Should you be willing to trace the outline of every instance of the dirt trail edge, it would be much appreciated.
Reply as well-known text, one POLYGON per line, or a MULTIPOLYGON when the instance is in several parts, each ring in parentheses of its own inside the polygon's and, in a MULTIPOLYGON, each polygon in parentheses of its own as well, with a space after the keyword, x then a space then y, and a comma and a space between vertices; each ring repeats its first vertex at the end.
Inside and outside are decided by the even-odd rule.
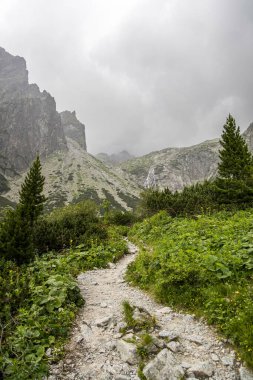
MULTIPOLYGON (((253 379, 252 375, 236 360, 235 354, 218 336, 209 326, 190 315, 180 314, 155 302, 145 293, 128 285, 124 280, 124 274, 129 263, 133 261, 138 248, 128 241, 129 255, 124 256, 117 264, 110 264, 108 269, 93 270, 79 275, 78 280, 81 291, 86 303, 77 317, 70 341, 66 348, 66 354, 64 360, 51 367, 49 380, 65 379, 86 380, 139 380, 137 373, 136 353, 133 347, 134 345, 123 340, 124 336, 120 332, 120 328, 123 327, 122 302, 126 299, 132 304, 145 309, 152 315, 156 317, 158 327, 152 334, 155 338, 155 343, 159 350, 150 357, 145 375, 151 380, 203 379, 222 380, 248 380, 253 379)), ((131 338, 132 334, 127 335, 131 338)))

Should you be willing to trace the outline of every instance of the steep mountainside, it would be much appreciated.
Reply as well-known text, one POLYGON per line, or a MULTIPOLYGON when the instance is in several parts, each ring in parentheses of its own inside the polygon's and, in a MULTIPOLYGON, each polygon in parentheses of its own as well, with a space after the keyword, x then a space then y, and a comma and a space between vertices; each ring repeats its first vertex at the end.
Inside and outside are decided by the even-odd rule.
MULTIPOLYGON (((119 169, 113 170, 107 167, 97 159, 88 153, 74 140, 67 137, 67 151, 58 151, 46 158, 42 163, 43 169, 43 173, 46 179, 45 184, 45 193, 48 198, 46 206, 50 209, 56 206, 61 206, 66 203, 77 202, 87 198, 92 199, 100 203, 104 199, 108 199, 112 205, 124 209, 132 207, 138 199, 140 188, 129 177, 126 173, 119 169)), ((7 199, 17 201, 18 199, 18 192, 25 176, 26 171, 20 176, 9 179, 10 191, 4 194, 7 199)))
MULTIPOLYGON (((150 153, 150 154, 130 160, 121 164, 120 168, 132 175, 135 180, 139 185, 148 187, 156 185, 162 188, 167 187, 174 191, 182 189, 184 186, 189 185, 215 177, 217 171, 219 144, 219 139, 213 139, 194 146, 182 148, 169 148, 159 151, 150 153)), ((253 124, 252 122, 243 135, 248 144, 249 148, 253 153, 253 124)))
POLYGON ((69 137, 76 141, 86 152, 87 150, 86 141, 85 130, 85 126, 77 119, 75 111, 71 112, 69 111, 65 111, 60 113, 62 126, 63 126, 64 133, 66 137, 69 137))
POLYGON ((10 54, 0 47, 0 195, 0 207, 18 200, 18 191, 26 173, 36 155, 40 155, 46 180, 46 193, 48 197, 48 208, 70 202, 76 202, 81 199, 90 198, 99 201, 106 198, 113 204, 123 208, 131 207, 139 194, 139 187, 124 174, 121 169, 110 170, 98 160, 87 153, 85 131, 85 126, 77 119, 75 111, 57 112, 54 98, 45 91, 41 92, 36 84, 29 84, 25 59, 10 54))
POLYGON ((66 142, 60 116, 56 109, 56 104, 54 98, 47 91, 40 92, 39 87, 35 84, 28 84, 28 73, 26 69, 26 63, 23 58, 9 54, 2 48, 0 48, 0 152, 0 173, 3 175, 10 175, 25 169, 29 166, 37 153, 44 157, 57 150, 66 150, 66 142))
POLYGON ((147 155, 130 160, 120 165, 121 169, 132 175, 133 177, 139 185, 144 186, 156 185, 162 188, 167 187, 174 191, 182 189, 186 185, 188 185, 214 177, 216 173, 218 158, 219 143, 217 138, 217 140, 204 141, 203 143, 191 147, 181 148, 169 148, 159 151, 151 153, 147 155))

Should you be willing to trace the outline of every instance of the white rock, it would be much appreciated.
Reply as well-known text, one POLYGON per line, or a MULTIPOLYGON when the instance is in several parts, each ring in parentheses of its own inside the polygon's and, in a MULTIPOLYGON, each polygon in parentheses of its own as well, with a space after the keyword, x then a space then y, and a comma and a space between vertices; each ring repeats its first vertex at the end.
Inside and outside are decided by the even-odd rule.
POLYGON ((107 304, 104 302, 103 301, 100 305, 101 308, 107 308, 107 304))
POLYGON ((203 343, 203 338, 199 337, 201 336, 195 335, 190 336, 185 338, 190 341, 199 345, 202 345, 203 343))
POLYGON ((116 344, 117 349, 120 354, 122 360, 132 365, 138 363, 137 352, 136 347, 134 344, 126 342, 122 339, 117 341, 117 346, 116 344))
POLYGON ((167 346, 171 351, 175 353, 180 351, 180 349, 181 347, 179 342, 172 341, 168 343, 167 346))
POLYGON ((129 376, 120 374, 121 375, 116 375, 115 380, 131 380, 131 376, 130 378, 129 376))
POLYGON ((209 362, 205 361, 207 362, 202 362, 192 365, 188 371, 189 373, 194 374, 195 377, 200 378, 206 378, 211 377, 214 371, 214 369, 213 365, 209 362))
POLYGON ((148 380, 180 380, 184 376, 184 372, 183 367, 179 366, 173 353, 166 348, 161 351, 155 358, 144 367, 143 372, 147 379, 148 380))
POLYGON ((164 338, 168 338, 170 340, 174 340, 178 338, 179 337, 177 333, 166 330, 161 330, 158 335, 159 337, 164 338))
POLYGON ((211 359, 216 362, 220 361, 219 360, 219 357, 215 354, 211 354, 211 359))
POLYGON ((95 321, 95 325, 98 327, 106 327, 112 320, 112 316, 107 316, 109 317, 105 317, 99 320, 95 321))
POLYGON ((239 372, 240 376, 240 380, 253 380, 253 371, 251 371, 246 368, 242 366, 241 368, 240 366, 239 372))
POLYGON ((169 307, 164 307, 162 308, 157 310, 156 313, 161 314, 170 314, 172 311, 173 310, 169 307))
POLYGON ((234 363, 234 356, 225 356, 221 358, 221 361, 223 365, 228 366, 232 366, 234 363))

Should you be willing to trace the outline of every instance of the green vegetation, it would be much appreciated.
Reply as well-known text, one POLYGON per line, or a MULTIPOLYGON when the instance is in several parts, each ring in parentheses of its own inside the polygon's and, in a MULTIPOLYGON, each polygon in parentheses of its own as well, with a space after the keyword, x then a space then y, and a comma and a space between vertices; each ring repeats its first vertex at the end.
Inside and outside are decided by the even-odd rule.
POLYGON ((167 188, 163 190, 153 189, 148 189, 141 194, 141 198, 140 211, 142 215, 151 215, 161 210, 165 210, 172 216, 194 215, 205 212, 205 213, 215 211, 218 207, 215 198, 214 190, 215 190, 214 184, 206 180, 204 183, 199 183, 185 188, 180 192, 173 193, 167 188))
POLYGON ((19 202, 15 210, 10 210, 7 212, 0 229, 0 248, 1 256, 8 260, 14 260, 19 264, 27 262, 34 258, 35 252, 33 244, 33 238, 35 225, 43 210, 43 205, 45 201, 45 197, 42 193, 45 178, 41 175, 41 166, 39 158, 38 156, 32 165, 32 166, 23 183, 21 188, 19 202))
POLYGON ((36 258, 32 263, 19 266, 14 262, 10 261, 0 260, 0 334, 1 338, 0 345, 0 368, 2 368, 4 378, 13 380, 42 379, 47 373, 49 363, 60 359, 63 354, 63 346, 67 338, 77 311, 83 303, 75 278, 79 272, 98 267, 105 267, 108 262, 116 261, 127 251, 126 244, 119 234, 117 228, 107 228, 108 239, 98 245, 94 244, 90 249, 86 250, 81 243, 77 248, 64 251, 56 254, 52 252, 36 258), (52 351, 51 357, 46 354, 49 347, 52 351))
POLYGON ((99 218, 98 209, 95 203, 91 201, 84 201, 77 204, 70 205, 53 210, 50 214, 44 216, 39 219, 35 227, 34 234, 34 245, 39 253, 41 253, 52 250, 60 250, 71 246, 75 246, 82 243, 87 248, 91 247, 95 242, 102 241, 107 237, 106 231, 101 219, 99 218))
POLYGON ((42 193, 44 178, 41 174, 41 167, 38 157, 33 164, 21 188, 19 202, 15 210, 8 210, 0 226, 0 235, 1 239, 0 248, 0 354, 0 378, 25 380, 30 379, 41 379, 47 375, 49 363, 57 360, 63 355, 63 347, 78 309, 84 302, 82 298, 75 278, 80 272, 97 267, 104 267, 109 262, 113 262, 119 259, 127 250, 126 244, 119 232, 121 228, 111 227, 99 217, 97 206, 91 201, 84 202, 54 210, 50 215, 42 215, 45 198, 42 193))
POLYGON ((218 175, 215 184, 215 190, 217 198, 217 202, 220 204, 231 204, 236 205, 237 208, 242 208, 249 204, 252 205, 253 199, 253 158, 244 139, 240 134, 240 129, 236 125, 235 121, 231 115, 229 115, 223 130, 220 143, 223 148, 219 151, 220 161, 218 167, 218 175))
POLYGON ((172 218, 164 211, 133 226, 130 232, 130 238, 143 246, 142 250, 135 261, 129 266, 127 277, 129 281, 153 293, 161 302, 205 316, 209 322, 215 324, 236 346, 241 356, 249 365, 253 366, 253 325, 253 234, 252 230, 253 210, 235 212, 234 213, 222 212, 209 216, 203 215, 193 219, 185 218, 172 218))
POLYGON ((180 192, 173 193, 168 189, 161 190, 155 189, 148 189, 141 194, 141 207, 144 215, 151 215, 161 210, 165 210, 172 216, 184 216, 223 210, 239 210, 253 207, 253 158, 244 139, 240 134, 240 129, 236 125, 235 121, 231 115, 229 115, 224 126, 220 142, 221 146, 219 153, 220 160, 218 166, 218 177, 212 181, 207 181, 186 187, 180 192))

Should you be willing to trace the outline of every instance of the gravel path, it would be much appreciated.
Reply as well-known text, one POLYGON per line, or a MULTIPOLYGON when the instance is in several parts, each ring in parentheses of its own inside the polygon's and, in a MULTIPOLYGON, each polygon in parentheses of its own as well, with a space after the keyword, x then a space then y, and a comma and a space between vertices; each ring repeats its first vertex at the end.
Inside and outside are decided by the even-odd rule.
MULTIPOLYGON (((124 359, 121 352, 117 347, 117 343, 122 337, 118 330, 122 324, 122 301, 127 300, 132 304, 145 308, 151 315, 155 315, 159 328, 154 332, 161 341, 163 335, 174 334, 178 338, 169 348, 184 371, 184 377, 190 379, 199 378, 207 378, 215 380, 236 379, 248 380, 253 378, 240 364, 236 359, 234 352, 219 338, 212 328, 191 316, 177 313, 155 302, 143 292, 128 285, 124 280, 124 274, 128 264, 133 261, 137 248, 132 244, 128 242, 130 254, 125 256, 116 264, 111 264, 109 269, 93 270, 80 275, 78 279, 80 288, 86 303, 78 315, 72 334, 70 342, 66 348, 66 355, 63 361, 52 367, 49 380, 61 379, 98 380, 137 380, 137 365, 130 365, 124 359)), ((176 379, 176 377, 164 377, 160 376, 156 379, 176 379)))

